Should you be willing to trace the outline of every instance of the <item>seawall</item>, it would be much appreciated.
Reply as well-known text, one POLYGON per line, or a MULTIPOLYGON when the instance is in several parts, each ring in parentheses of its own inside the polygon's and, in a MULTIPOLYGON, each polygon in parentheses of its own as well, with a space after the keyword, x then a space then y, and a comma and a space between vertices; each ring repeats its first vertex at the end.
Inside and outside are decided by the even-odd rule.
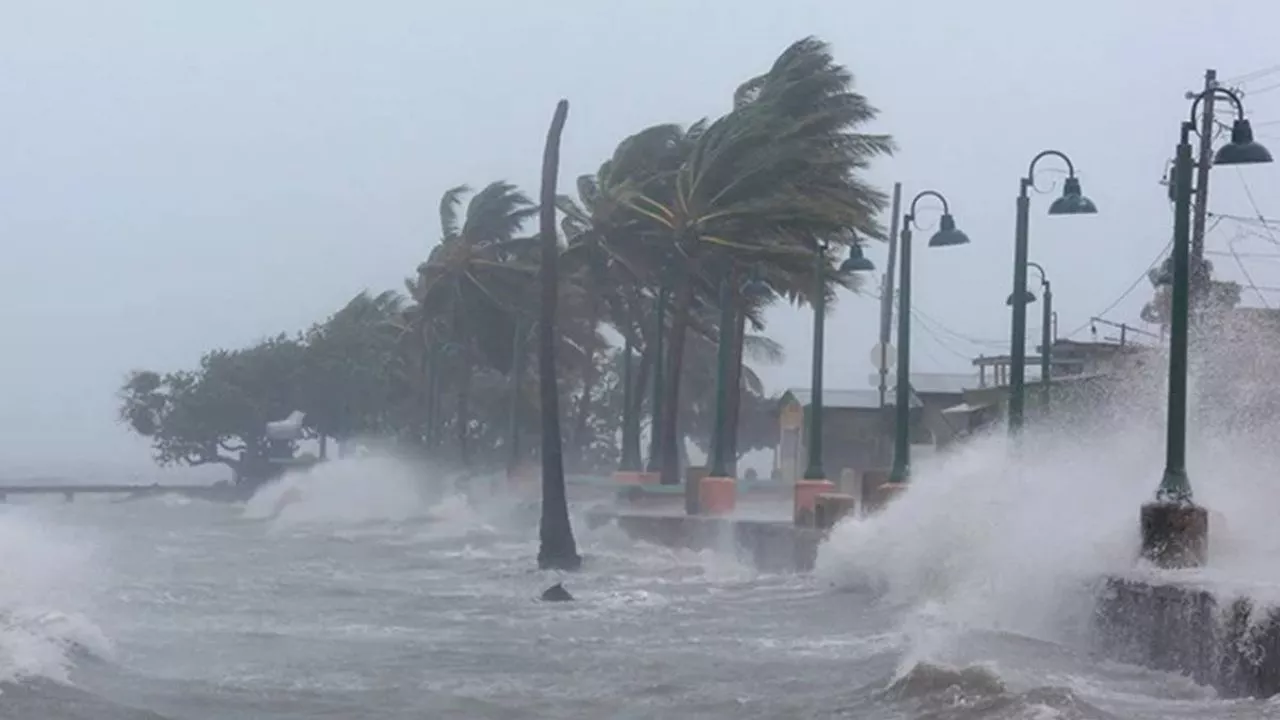
POLYGON ((1202 685, 1212 686, 1224 697, 1268 697, 1280 693, 1280 609, 1248 597, 1246 590, 1213 587, 1198 583, 1140 577, 1108 577, 1100 595, 1095 618, 1095 642, 1098 652, 1114 660, 1187 675, 1202 685))
POLYGON ((587 513, 588 525, 593 528, 612 523, 633 539, 669 547, 696 550, 710 549, 734 554, 742 561, 764 572, 805 572, 813 569, 819 546, 825 536, 824 531, 796 526, 790 521, 596 510, 587 513))

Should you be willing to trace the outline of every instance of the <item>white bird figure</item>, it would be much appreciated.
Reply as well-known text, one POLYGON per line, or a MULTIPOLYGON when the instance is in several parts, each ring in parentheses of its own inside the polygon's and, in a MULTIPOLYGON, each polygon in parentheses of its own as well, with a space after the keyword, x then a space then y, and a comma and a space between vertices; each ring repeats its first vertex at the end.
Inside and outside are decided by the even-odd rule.
POLYGON ((302 426, 305 416, 305 412, 294 410, 284 420, 268 422, 266 426, 267 437, 272 440, 295 440, 300 438, 302 434, 302 426))

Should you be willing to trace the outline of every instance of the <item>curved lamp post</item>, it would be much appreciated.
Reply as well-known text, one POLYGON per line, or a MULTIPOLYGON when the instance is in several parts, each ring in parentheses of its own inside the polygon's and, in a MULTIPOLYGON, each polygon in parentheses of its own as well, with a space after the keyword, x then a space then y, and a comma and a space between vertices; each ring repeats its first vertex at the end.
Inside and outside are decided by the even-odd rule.
POLYGON ((917 203, 923 198, 932 197, 942 202, 943 212, 938 229, 929 240, 929 247, 944 247, 968 244, 970 238, 957 228, 946 198, 936 190, 925 190, 917 194, 910 203, 908 212, 903 216, 899 247, 900 259, 897 378, 895 392, 895 437, 893 463, 889 478, 889 485, 902 485, 910 479, 910 353, 911 253, 912 228, 915 220, 917 203))
POLYGON ((1190 136, 1196 129, 1196 114, 1199 104, 1211 94, 1222 95, 1234 105, 1237 115, 1233 125, 1230 142, 1218 150, 1212 162, 1217 165, 1272 163, 1272 154, 1254 139, 1239 96, 1225 88, 1212 88, 1196 95, 1191 105, 1190 120, 1182 121, 1174 168, 1174 240, 1172 252, 1172 296, 1170 326, 1168 407, 1165 469, 1154 501, 1141 508, 1142 552, 1144 557, 1163 567, 1184 567, 1202 565, 1207 555, 1208 516, 1205 508, 1193 504, 1191 487, 1186 468, 1187 362, 1189 326, 1191 177, 1193 164, 1190 136))
MULTIPOLYGON (((808 458, 806 469, 801 479, 796 482, 794 498, 795 521, 799 524, 808 524, 812 521, 817 495, 834 491, 835 487, 827 478, 823 464, 823 369, 826 301, 825 296, 827 271, 826 261, 829 244, 821 240, 815 247, 814 257, 815 261, 814 316, 810 401, 808 424, 807 452, 808 458)), ((840 272, 874 270, 874 265, 865 256, 856 238, 850 248, 850 257, 840 265, 840 272)))
POLYGON ((1096 204, 1082 194, 1079 180, 1075 175, 1073 162, 1063 153, 1056 150, 1045 150, 1036 155, 1031 162, 1026 176, 1020 179, 1020 190, 1017 201, 1015 236, 1014 276, 1012 295, 1012 331, 1010 359, 1010 384, 1008 406, 1009 431, 1016 433, 1023 425, 1025 394, 1026 297, 1027 291, 1029 204, 1029 189, 1033 186, 1035 168, 1040 160, 1052 156, 1059 158, 1067 164, 1068 177, 1064 184, 1062 195, 1051 204, 1048 215, 1063 215, 1097 214, 1096 204))
MULTIPOLYGON (((1033 262, 1027 262, 1028 267, 1036 270, 1040 277, 1042 292, 1041 364, 1041 408, 1046 417, 1050 407, 1050 392, 1052 348, 1052 320, 1053 314, 1051 285, 1043 268, 1040 264, 1033 262)), ((1023 296, 1023 302, 1028 304, 1036 301, 1036 296, 1028 289, 1023 296)), ((1014 304, 1014 297, 1011 293, 1006 302, 1011 308, 1014 304)))

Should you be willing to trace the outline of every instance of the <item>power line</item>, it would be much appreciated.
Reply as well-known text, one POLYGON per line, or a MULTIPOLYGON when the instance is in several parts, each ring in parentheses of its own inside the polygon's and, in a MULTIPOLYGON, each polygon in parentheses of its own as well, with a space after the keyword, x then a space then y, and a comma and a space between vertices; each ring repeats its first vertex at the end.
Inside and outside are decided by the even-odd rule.
POLYGON ((1236 171, 1243 187, 1248 201, 1256 216, 1256 218, 1266 230, 1273 243, 1279 244, 1271 227, 1267 222, 1261 212, 1243 172, 1237 166, 1236 171))
POLYGON ((1224 84, 1233 85, 1244 83, 1262 78, 1275 73, 1280 72, 1280 64, 1277 64, 1246 73, 1223 81, 1224 84))
MULTIPOLYGON (((1150 263, 1125 291, 1102 311, 1096 313, 1091 317, 1103 317, 1127 298, 1148 276, 1149 271, 1154 268, 1171 248, 1173 244, 1172 238, 1150 263)), ((1062 337, 1070 338, 1092 325, 1092 318, 1062 337)), ((1214 228, 1210 226, 1209 231, 1214 228)))
MULTIPOLYGON (((1224 256, 1231 256, 1240 258, 1280 260, 1280 253, 1242 252, 1234 251, 1234 247, 1232 250, 1206 250, 1205 255, 1224 256)), ((1254 237, 1262 237, 1252 233, 1241 233, 1237 238, 1254 237)))
MULTIPOLYGON (((1228 242, 1228 248, 1240 271, 1248 284, 1265 308, 1270 309, 1270 305, 1267 300, 1262 291, 1256 284, 1247 269, 1239 254, 1235 251, 1234 240, 1228 242)), ((1238 238, 1243 236, 1236 236, 1238 238)))
POLYGON ((1265 226, 1273 225, 1280 226, 1280 219, 1276 219, 1266 218, 1259 215, 1253 217, 1226 213, 1217 213, 1211 211, 1207 214, 1211 217, 1234 221, 1243 223, 1258 224, 1265 226))
POLYGON ((1278 89, 1280 89, 1280 84, 1274 84, 1255 90, 1244 90, 1241 94, 1245 96, 1252 96, 1278 89))
POLYGON ((973 361, 972 356, 961 351, 954 349, 937 334, 932 329, 919 312, 913 308, 911 315, 919 321, 918 326, 928 335, 933 338, 938 345, 953 355, 967 361, 973 361))

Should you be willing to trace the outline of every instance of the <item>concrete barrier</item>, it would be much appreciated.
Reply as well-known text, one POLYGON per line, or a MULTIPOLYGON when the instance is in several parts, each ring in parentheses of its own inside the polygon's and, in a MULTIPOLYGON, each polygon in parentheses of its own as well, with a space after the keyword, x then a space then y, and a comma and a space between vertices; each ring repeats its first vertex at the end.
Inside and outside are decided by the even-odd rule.
POLYGON ((739 559, 764 572, 806 572, 813 569, 819 545, 826 534, 815 529, 797 527, 790 521, 751 520, 719 517, 631 513, 604 511, 594 511, 587 514, 588 526, 593 528, 612 522, 632 539, 670 547, 697 550, 709 549, 734 552, 739 559))
POLYGON ((1100 653, 1114 660, 1187 675, 1199 683, 1213 687, 1224 697, 1269 697, 1280 692, 1280 608, 1263 606, 1236 591, 1216 590, 1196 584, 1110 576, 1104 584, 1095 616, 1095 646, 1100 653))

